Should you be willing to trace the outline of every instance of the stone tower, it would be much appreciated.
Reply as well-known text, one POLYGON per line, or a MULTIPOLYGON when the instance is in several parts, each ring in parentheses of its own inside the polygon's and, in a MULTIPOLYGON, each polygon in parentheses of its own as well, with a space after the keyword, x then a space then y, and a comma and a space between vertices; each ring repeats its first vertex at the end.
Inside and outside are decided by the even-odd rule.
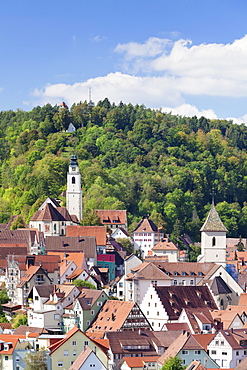
POLYGON ((201 254, 199 262, 213 262, 221 265, 226 266, 226 232, 228 231, 221 220, 215 208, 214 204, 212 204, 210 211, 208 215, 204 224, 201 229, 201 254))
POLYGON ((69 166, 69 169, 67 175, 67 180, 66 203, 66 207, 70 215, 76 215, 79 221, 81 221, 82 217, 82 199, 81 180, 81 176, 80 174, 76 156, 72 154, 71 159, 69 166))

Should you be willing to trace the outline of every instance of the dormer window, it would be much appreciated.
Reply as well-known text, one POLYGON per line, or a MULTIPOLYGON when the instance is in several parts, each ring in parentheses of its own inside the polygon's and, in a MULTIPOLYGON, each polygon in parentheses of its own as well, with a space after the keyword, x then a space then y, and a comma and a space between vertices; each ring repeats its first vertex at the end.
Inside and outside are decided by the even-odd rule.
POLYGON ((177 276, 178 274, 178 272, 176 271, 174 271, 174 275, 177 276))
POLYGON ((186 276, 187 275, 185 271, 182 271, 182 276, 186 276))

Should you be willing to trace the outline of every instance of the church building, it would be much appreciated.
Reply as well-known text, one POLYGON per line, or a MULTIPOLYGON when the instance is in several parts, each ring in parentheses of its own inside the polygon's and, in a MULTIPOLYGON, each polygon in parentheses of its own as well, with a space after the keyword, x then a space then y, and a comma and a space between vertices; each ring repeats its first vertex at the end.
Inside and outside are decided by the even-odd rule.
POLYGON ((66 203, 66 207, 70 215, 76 215, 78 220, 81 221, 82 219, 82 199, 81 180, 81 176, 80 174, 76 156, 72 154, 67 176, 67 180, 66 203))
POLYGON ((211 262, 216 263, 225 267, 226 265, 226 232, 228 231, 221 220, 215 208, 214 204, 212 204, 210 211, 208 215, 204 224, 200 230, 201 232, 201 254, 198 258, 198 262, 206 263, 211 262))

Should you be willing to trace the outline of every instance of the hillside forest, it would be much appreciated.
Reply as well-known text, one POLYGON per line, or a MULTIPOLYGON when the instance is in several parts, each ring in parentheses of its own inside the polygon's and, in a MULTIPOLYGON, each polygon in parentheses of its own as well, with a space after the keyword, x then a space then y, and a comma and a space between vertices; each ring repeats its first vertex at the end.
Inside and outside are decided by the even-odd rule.
POLYGON ((142 105, 122 104, 115 105, 106 98, 96 104, 84 102, 75 103, 70 109, 48 104, 42 107, 38 106, 28 112, 20 110, 0 111, 0 164, 1 168, 0 199, 0 223, 7 222, 12 215, 22 215, 26 223, 47 196, 62 199, 61 205, 65 206, 66 175, 71 154, 76 154, 82 177, 83 199, 83 211, 86 220, 92 209, 127 209, 129 229, 133 230, 143 215, 149 215, 152 220, 176 241, 179 235, 186 233, 195 241, 200 241, 200 228, 210 208, 213 196, 220 216, 228 230, 228 237, 246 237, 247 223, 247 205, 246 201, 247 187, 247 129, 244 124, 237 125, 225 120, 213 120, 194 117, 190 118, 164 113, 159 110, 149 109, 142 105), (66 132, 70 123, 76 127, 76 131, 71 133, 66 132))

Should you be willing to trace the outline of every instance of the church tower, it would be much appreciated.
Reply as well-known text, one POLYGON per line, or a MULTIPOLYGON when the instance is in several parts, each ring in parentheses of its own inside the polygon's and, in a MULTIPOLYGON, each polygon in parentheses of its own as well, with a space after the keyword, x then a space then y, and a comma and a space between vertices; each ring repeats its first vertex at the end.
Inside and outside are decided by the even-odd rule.
POLYGON ((81 180, 81 176, 80 174, 76 156, 72 154, 69 169, 69 170, 67 174, 67 180, 66 203, 66 207, 70 215, 76 215, 79 221, 81 221, 82 217, 82 199, 81 180))
POLYGON ((226 232, 228 231, 221 220, 215 208, 214 204, 212 204, 210 211, 208 215, 204 224, 201 229, 201 254, 199 262, 211 262, 219 264, 225 267, 226 265, 226 232))

